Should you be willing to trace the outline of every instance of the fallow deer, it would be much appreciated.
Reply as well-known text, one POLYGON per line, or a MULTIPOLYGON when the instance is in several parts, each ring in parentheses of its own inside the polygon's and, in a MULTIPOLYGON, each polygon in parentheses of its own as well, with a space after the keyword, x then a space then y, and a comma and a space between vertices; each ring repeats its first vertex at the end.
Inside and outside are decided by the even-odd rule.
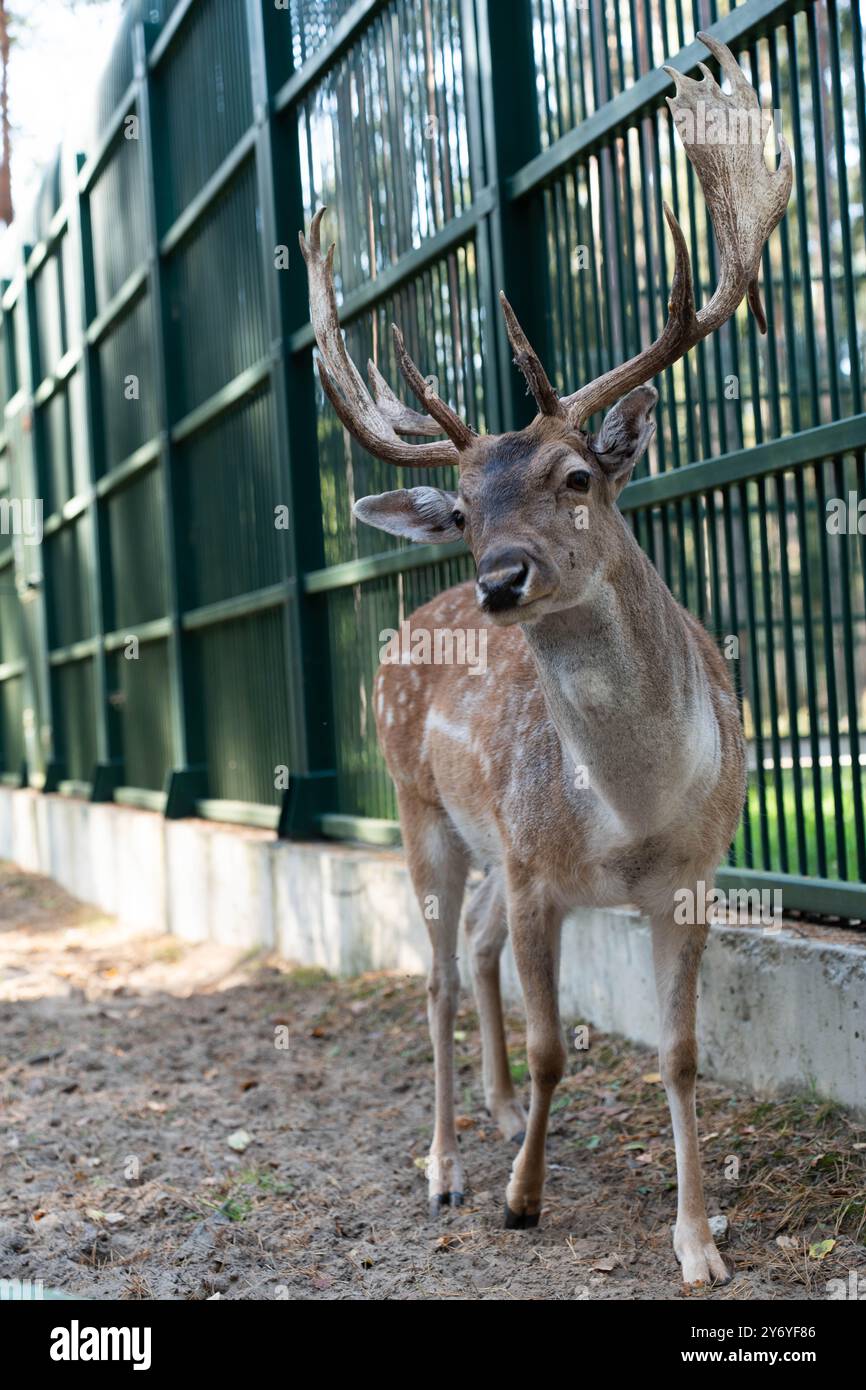
POLYGON ((486 1104, 504 1136, 520 1143, 506 1190, 505 1225, 535 1227, 541 1210, 549 1109, 566 1061, 557 997, 561 923, 573 907, 636 904, 650 918, 660 1020, 660 1065, 672 1120, 679 1187, 674 1249, 688 1283, 728 1280, 705 1214, 695 1109, 697 978, 708 927, 675 924, 675 893, 711 881, 734 836, 746 791, 745 750, 738 705, 724 660, 701 624, 678 604, 634 538, 615 502, 654 433, 655 388, 645 384, 730 319, 744 298, 766 332, 758 280, 763 247, 786 210, 793 178, 790 152, 780 136, 778 168, 770 172, 763 152, 770 119, 729 49, 709 35, 700 35, 731 85, 726 94, 703 63, 701 82, 667 68, 677 92, 668 102, 712 216, 720 263, 719 283, 703 308, 695 310, 690 263, 682 229, 665 204, 676 259, 666 325, 653 345, 567 396, 559 397, 503 294, 507 334, 539 411, 532 424, 518 432, 478 437, 436 393, 410 358, 396 325, 394 334, 400 371, 428 414, 404 406, 370 362, 370 394, 344 346, 333 282, 334 245, 322 256, 319 209, 303 247, 322 386, 344 426, 374 457, 407 467, 458 465, 458 491, 419 486, 364 498, 353 508, 358 519, 392 534, 427 543, 465 539, 476 563, 477 580, 450 589, 412 615, 411 630, 485 627, 488 665, 483 676, 454 665, 384 664, 374 683, 379 741, 394 782, 411 879, 422 907, 435 896, 428 1009, 435 1060, 435 1125, 427 1172, 432 1210, 463 1201, 464 1181, 455 1125, 453 1037, 458 994, 458 928, 468 871, 473 862, 487 871, 469 899, 464 922, 480 1019, 486 1104), (531 1101, 526 1120, 510 1077, 501 1010, 499 956, 509 930, 525 1002, 531 1101), (596 434, 581 428, 591 415, 611 406, 596 434))

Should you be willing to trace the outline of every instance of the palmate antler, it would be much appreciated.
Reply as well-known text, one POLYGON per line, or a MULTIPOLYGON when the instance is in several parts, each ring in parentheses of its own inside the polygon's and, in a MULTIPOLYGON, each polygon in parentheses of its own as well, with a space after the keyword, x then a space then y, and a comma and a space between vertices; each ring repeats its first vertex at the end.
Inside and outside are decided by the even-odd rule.
POLYGON ((765 166, 764 145, 772 118, 759 107, 758 97, 730 50, 710 35, 700 32, 697 37, 706 45, 731 83, 732 93, 727 96, 702 62, 703 81, 698 82, 666 66, 676 86, 676 96, 666 98, 689 158, 699 178, 712 221, 719 250, 719 281, 711 298, 699 312, 695 312, 689 256, 681 228, 667 204, 663 208, 675 245, 675 266, 667 321, 660 337, 649 347, 560 402, 575 425, 673 364, 702 339, 717 331, 734 313, 746 295, 761 332, 767 331, 758 282, 763 247, 786 210, 792 188, 792 162, 788 146, 779 134, 780 162, 774 173, 765 166))
MULTIPOLYGON (((710 300, 696 312, 690 262, 683 231, 667 203, 663 209, 674 242, 675 262, 665 327, 657 339, 640 353, 567 396, 559 398, 504 294, 501 298, 509 340, 541 414, 558 417, 578 429, 587 418, 663 371, 729 320, 746 297, 762 333, 767 329, 758 284, 763 247, 786 210, 792 188, 792 162, 788 146, 779 134, 780 161, 775 172, 767 168, 763 150, 771 118, 760 110, 758 97, 730 50, 709 34, 697 35, 715 57, 732 85, 731 95, 725 94, 704 64, 699 64, 704 77, 700 83, 667 66, 677 93, 667 99, 687 154, 698 175, 713 224, 719 252, 719 280, 710 300)), ((323 259, 318 242, 322 208, 312 222, 309 246, 300 238, 310 280, 311 316, 321 357, 319 371, 323 386, 344 425, 369 452, 382 459, 416 467, 455 462, 477 436, 428 385, 406 351, 399 330, 394 327, 399 366, 408 383, 430 413, 423 416, 401 405, 372 363, 367 364, 375 402, 350 359, 340 331, 333 281, 333 245, 323 259), (450 439, 417 445, 403 443, 399 434, 429 435, 445 432, 450 439)))

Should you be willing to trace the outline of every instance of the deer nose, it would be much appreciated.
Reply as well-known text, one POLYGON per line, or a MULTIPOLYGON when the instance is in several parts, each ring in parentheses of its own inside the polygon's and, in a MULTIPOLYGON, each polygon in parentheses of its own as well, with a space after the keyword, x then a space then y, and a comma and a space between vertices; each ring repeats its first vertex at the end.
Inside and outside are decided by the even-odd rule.
POLYGON ((480 605, 485 612, 501 611, 515 606, 522 595, 529 573, 529 560, 521 551, 505 550, 484 558, 479 565, 476 589, 480 605))

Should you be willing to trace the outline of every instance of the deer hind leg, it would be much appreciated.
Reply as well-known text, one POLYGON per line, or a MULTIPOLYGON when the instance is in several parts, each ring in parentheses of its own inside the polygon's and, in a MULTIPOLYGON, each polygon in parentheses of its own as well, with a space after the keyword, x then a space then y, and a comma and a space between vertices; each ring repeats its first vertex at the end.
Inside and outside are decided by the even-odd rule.
POLYGON ((504 884, 502 872, 493 868, 472 891, 464 914, 464 926, 481 1029, 483 1082, 486 1106, 504 1138, 521 1143, 525 1136, 526 1116, 515 1092, 507 1055, 500 985, 500 957, 508 932, 504 884))
POLYGON ((678 925, 667 916, 652 919, 652 939, 660 1022, 660 1068, 668 1099, 675 1142, 679 1205, 673 1243, 685 1283, 728 1282, 730 1277, 712 1238, 705 1209, 695 1106, 697 1060, 696 1013, 698 972, 707 936, 707 926, 678 925))
POLYGON ((545 1148, 550 1107, 555 1089, 564 1072, 566 1056, 558 1004, 558 978, 562 913, 551 905, 538 901, 531 896, 509 892, 509 915, 512 943, 524 997, 527 1023, 527 1051, 531 1085, 531 1103, 524 1142, 514 1162, 506 1193, 505 1228, 522 1229, 537 1226, 540 1215, 545 1174, 545 1148))
POLYGON ((454 1031, 459 989, 457 953, 458 928, 468 866, 468 855, 443 812, 403 793, 399 798, 401 824, 413 886, 428 929, 432 947, 432 964, 428 979, 428 1019, 434 1054, 435 1086, 435 1123, 427 1170, 431 1217, 443 1207, 462 1205, 464 1188, 462 1165, 459 1158, 455 1118, 454 1077, 454 1031))

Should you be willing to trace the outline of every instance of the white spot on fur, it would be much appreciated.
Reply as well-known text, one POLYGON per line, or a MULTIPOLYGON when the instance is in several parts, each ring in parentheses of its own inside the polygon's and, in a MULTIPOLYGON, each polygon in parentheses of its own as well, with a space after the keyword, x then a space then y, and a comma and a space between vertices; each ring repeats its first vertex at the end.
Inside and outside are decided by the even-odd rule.
POLYGON ((425 824, 423 837, 425 850, 428 858, 432 865, 436 866, 445 862, 448 856, 449 848, 447 832, 438 821, 430 821, 425 824))
POLYGON ((471 735, 468 726, 449 720, 434 707, 431 707, 426 717, 424 729, 425 737, 432 731, 440 732, 453 741, 469 746, 471 742, 471 735))

